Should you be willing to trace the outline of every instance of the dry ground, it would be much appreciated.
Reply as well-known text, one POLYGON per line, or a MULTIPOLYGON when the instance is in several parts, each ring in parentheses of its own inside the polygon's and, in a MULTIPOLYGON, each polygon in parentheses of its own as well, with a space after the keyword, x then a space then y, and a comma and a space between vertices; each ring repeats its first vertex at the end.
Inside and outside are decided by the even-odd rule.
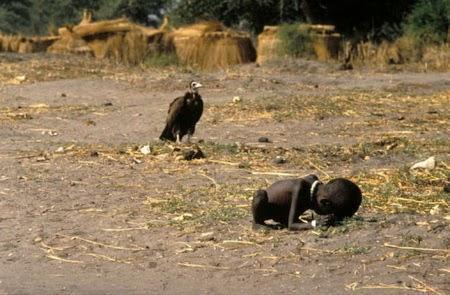
POLYGON ((0 62, 0 294, 299 294, 307 291, 318 294, 449 294, 449 228, 449 195, 443 188, 449 184, 450 73, 376 73, 368 70, 336 71, 335 66, 303 61, 278 62, 260 67, 249 65, 212 73, 201 73, 186 69, 129 68, 81 57, 1 54, 0 62), (314 172, 324 180, 339 176, 350 177, 362 187, 365 198, 358 215, 338 227, 298 233, 282 230, 253 231, 251 227, 250 200, 254 191, 279 179, 304 175, 314 172), (206 87, 201 91, 207 106, 194 139, 206 155, 205 159, 187 161, 180 159, 186 144, 179 148, 158 142, 169 101, 183 93, 190 79, 199 79, 206 87), (437 168, 427 171, 409 171, 410 164, 430 157, 436 156, 437 168), (144 155, 139 149, 149 144, 150 154, 144 155), (275 164, 274 158, 282 156, 287 163, 275 164), (258 143, 260 136, 269 137, 270 143, 258 143), (241 102, 231 103, 234 96, 240 96, 241 102))

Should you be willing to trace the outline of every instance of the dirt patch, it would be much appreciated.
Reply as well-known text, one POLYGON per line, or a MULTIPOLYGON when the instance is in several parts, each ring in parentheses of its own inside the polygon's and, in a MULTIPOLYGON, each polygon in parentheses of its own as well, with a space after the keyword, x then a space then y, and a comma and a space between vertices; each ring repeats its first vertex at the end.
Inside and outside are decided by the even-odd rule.
POLYGON ((196 73, 188 70, 129 68, 81 57, 18 56, 2 54, 0 100, 0 230, 0 294, 79 294, 94 293, 117 294, 179 293, 196 294, 258 294, 263 290, 278 294, 298 293, 299 289, 332 294, 356 293, 361 294, 444 294, 448 292, 449 222, 449 195, 442 190, 449 182, 450 83, 447 73, 406 73, 338 72, 330 65, 301 61, 259 67, 248 65, 211 73, 196 73), (254 191, 282 178, 306 175, 314 172, 324 180, 339 176, 349 177, 361 186, 365 199, 357 216, 338 227, 299 233, 284 231, 252 231, 251 226, 250 201, 254 191), (181 160, 178 147, 158 142, 169 102, 182 93, 192 78, 202 81, 206 109, 193 140, 207 156, 203 159, 181 160), (409 171, 409 165, 433 155, 437 157, 437 167, 429 171, 409 171), (287 160, 283 165, 273 161, 278 155, 287 160), (258 137, 269 137, 269 142, 260 143, 258 137), (147 144, 149 153, 143 154, 140 149, 147 144), (235 96, 241 101, 232 103, 235 96))

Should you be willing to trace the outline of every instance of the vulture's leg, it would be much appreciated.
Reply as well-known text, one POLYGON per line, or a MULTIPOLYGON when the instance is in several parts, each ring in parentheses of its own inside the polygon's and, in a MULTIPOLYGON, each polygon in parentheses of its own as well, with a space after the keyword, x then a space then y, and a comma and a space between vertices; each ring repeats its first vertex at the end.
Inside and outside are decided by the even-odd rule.
POLYGON ((187 137, 187 142, 190 143, 191 138, 195 131, 195 126, 194 126, 188 130, 187 137))

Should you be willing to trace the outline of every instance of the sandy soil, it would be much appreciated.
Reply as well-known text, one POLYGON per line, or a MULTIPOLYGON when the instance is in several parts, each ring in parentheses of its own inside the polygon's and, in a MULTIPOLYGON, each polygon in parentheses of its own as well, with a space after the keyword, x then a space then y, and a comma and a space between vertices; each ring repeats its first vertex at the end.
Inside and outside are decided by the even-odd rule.
POLYGON ((281 62, 259 67, 248 65, 212 73, 198 73, 186 70, 160 69, 130 69, 79 58, 36 56, 20 57, 2 54, 0 58, 3 70, 0 89, 0 294, 262 294, 297 294, 308 291, 314 294, 445 294, 450 292, 448 259, 450 251, 448 194, 441 192, 449 178, 450 73, 378 73, 367 70, 337 71, 333 65, 302 61, 281 62), (398 197, 394 191, 385 192, 386 204, 374 203, 381 194, 363 187, 366 199, 357 217, 340 227, 297 233, 284 230, 252 231, 249 205, 253 191, 283 177, 315 173, 324 178, 343 176, 358 180, 368 177, 387 177, 387 171, 404 171, 411 163, 436 155, 440 173, 421 183, 422 174, 410 175, 415 180, 402 180, 404 191, 412 182, 419 191, 406 191, 412 198, 400 208, 388 199, 398 197), (206 86, 201 92, 207 107, 193 139, 206 154, 206 159, 189 161, 179 160, 172 146, 158 143, 168 105, 173 98, 183 93, 190 79, 198 79, 206 86), (304 108, 300 110, 268 105, 267 101, 282 104, 291 97, 304 108), (387 136, 403 149, 386 147, 379 141, 387 136), (419 185, 426 185, 434 194, 430 202, 414 197, 431 193, 419 185), (321 106, 325 98, 337 103, 335 109, 321 106), (273 164, 276 155, 288 159, 285 165, 273 164), (139 148, 149 144, 151 155, 140 154, 139 148), (269 137, 271 143, 258 143, 260 136, 269 137), (320 161, 308 162, 309 156, 320 155, 320 161), (243 101, 237 106, 231 103, 236 95, 243 101), (370 107, 362 99, 370 100, 370 107))

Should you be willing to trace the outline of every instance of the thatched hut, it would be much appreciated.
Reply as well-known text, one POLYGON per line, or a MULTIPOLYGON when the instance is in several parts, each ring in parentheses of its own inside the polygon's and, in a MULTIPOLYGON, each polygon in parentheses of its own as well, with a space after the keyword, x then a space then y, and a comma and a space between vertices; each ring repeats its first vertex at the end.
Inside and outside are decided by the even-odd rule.
MULTIPOLYGON (((335 32, 335 27, 331 25, 304 25, 303 23, 302 28, 307 28, 311 35, 312 39, 312 45, 315 55, 318 60, 325 61, 338 58, 341 45, 341 35, 335 32)), ((274 58, 279 57, 281 51, 279 50, 281 43, 278 33, 279 33, 279 26, 265 26, 263 32, 258 35, 258 45, 257 52, 258 58, 257 63, 263 63, 274 58)))
POLYGON ((26 37, 19 35, 4 35, 0 33, 0 51, 6 52, 27 53, 42 52, 46 51, 49 46, 56 40, 60 38, 52 36, 46 37, 26 37))
POLYGON ((278 26, 265 26, 263 32, 258 35, 257 58, 257 63, 261 64, 279 55, 280 40, 278 37, 278 26))
POLYGON ((204 22, 180 28, 171 33, 178 58, 181 63, 202 69, 210 69, 225 68, 237 64, 254 62, 256 58, 256 52, 248 34, 233 31, 225 28, 222 24, 215 22, 204 22))
POLYGON ((49 52, 58 53, 87 53, 91 54, 97 58, 110 58, 128 64, 138 64, 143 60, 152 49, 164 51, 166 46, 165 41, 164 34, 161 30, 148 28, 137 25, 124 18, 94 22, 92 20, 92 14, 86 13, 80 24, 72 27, 65 27, 58 30, 61 38, 49 48, 49 52), (148 45, 158 43, 157 46, 150 47, 148 45))

